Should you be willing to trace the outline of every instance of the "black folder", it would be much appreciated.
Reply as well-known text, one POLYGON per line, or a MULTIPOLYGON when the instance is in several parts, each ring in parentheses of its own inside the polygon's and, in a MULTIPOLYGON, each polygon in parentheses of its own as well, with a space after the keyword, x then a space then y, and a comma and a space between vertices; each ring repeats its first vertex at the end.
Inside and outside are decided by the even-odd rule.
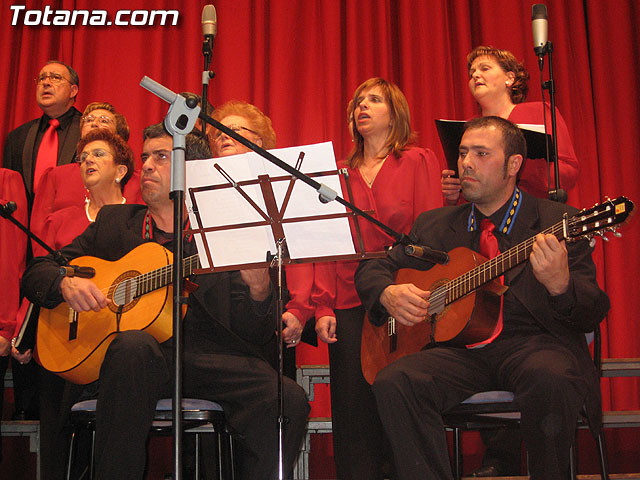
MULTIPOLYGON (((437 119, 435 121, 437 129, 447 162, 448 168, 455 171, 457 177, 457 168, 458 150, 465 121, 437 119)), ((522 125, 519 126, 525 137, 527 148, 527 158, 534 159, 547 159, 547 149, 545 141, 545 135, 549 139, 549 151, 553 153, 553 144, 550 136, 522 125)))

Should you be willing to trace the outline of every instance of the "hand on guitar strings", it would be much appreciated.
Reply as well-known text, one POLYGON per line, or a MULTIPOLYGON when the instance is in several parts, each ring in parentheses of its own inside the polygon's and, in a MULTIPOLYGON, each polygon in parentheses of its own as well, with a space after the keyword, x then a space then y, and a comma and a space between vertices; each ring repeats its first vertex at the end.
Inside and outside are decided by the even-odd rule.
POLYGON ((92 310, 97 312, 106 307, 111 302, 92 280, 79 277, 64 277, 60 284, 60 290, 65 301, 75 312, 84 312, 92 310))
POLYGON ((568 290, 570 275, 568 263, 568 256, 565 241, 559 242, 555 235, 549 234, 538 234, 532 247, 532 251, 530 255, 530 260, 535 278, 548 290, 550 295, 554 296, 562 294, 568 290))
POLYGON ((286 326, 282 332, 283 340, 286 344, 288 349, 289 348, 295 347, 299 344, 303 329, 303 326, 296 316, 291 313, 287 311, 283 313, 282 318, 283 321, 286 326))
POLYGON ((421 322, 427 318, 429 304, 428 299, 431 292, 422 290, 412 284, 401 284, 397 285, 391 285, 385 288, 380 296, 380 302, 386 309, 389 314, 394 317, 397 321, 406 326, 412 326, 421 322))

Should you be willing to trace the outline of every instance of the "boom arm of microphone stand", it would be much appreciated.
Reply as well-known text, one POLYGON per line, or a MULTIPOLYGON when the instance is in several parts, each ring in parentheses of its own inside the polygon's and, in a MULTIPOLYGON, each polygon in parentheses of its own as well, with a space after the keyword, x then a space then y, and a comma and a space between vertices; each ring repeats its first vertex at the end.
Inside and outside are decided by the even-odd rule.
POLYGON ((329 187, 316 181, 302 172, 286 163, 271 153, 265 150, 216 120, 205 114, 201 111, 199 115, 200 119, 219 130, 282 169, 316 190, 319 194, 319 198, 322 203, 327 203, 334 200, 346 207, 358 215, 364 218, 378 227, 396 240, 396 244, 407 245, 415 241, 405 234, 399 233, 341 197, 335 191, 329 187))

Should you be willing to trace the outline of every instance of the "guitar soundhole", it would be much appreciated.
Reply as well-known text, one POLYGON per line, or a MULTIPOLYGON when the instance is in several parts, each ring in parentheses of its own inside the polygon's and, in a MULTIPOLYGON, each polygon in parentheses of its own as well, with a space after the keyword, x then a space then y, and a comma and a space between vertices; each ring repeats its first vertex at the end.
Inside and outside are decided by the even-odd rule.
POLYGON ((117 313, 122 306, 121 312, 124 313, 133 308, 137 303, 140 297, 136 296, 138 283, 137 279, 141 274, 137 271, 126 271, 118 277, 116 279, 110 287, 108 296, 113 302, 108 306, 112 312, 117 313))

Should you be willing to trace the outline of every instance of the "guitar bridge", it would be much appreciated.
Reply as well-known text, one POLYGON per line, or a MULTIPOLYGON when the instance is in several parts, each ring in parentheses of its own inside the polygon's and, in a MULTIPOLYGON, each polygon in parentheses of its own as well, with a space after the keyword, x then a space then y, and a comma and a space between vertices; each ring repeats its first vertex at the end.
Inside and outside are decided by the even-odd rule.
POLYGON ((397 350, 397 339, 396 320, 393 316, 389 316, 387 322, 387 334, 390 340, 390 352, 393 352, 397 350))
POLYGON ((78 312, 70 308, 69 309, 69 341, 77 339, 78 317, 78 312))

